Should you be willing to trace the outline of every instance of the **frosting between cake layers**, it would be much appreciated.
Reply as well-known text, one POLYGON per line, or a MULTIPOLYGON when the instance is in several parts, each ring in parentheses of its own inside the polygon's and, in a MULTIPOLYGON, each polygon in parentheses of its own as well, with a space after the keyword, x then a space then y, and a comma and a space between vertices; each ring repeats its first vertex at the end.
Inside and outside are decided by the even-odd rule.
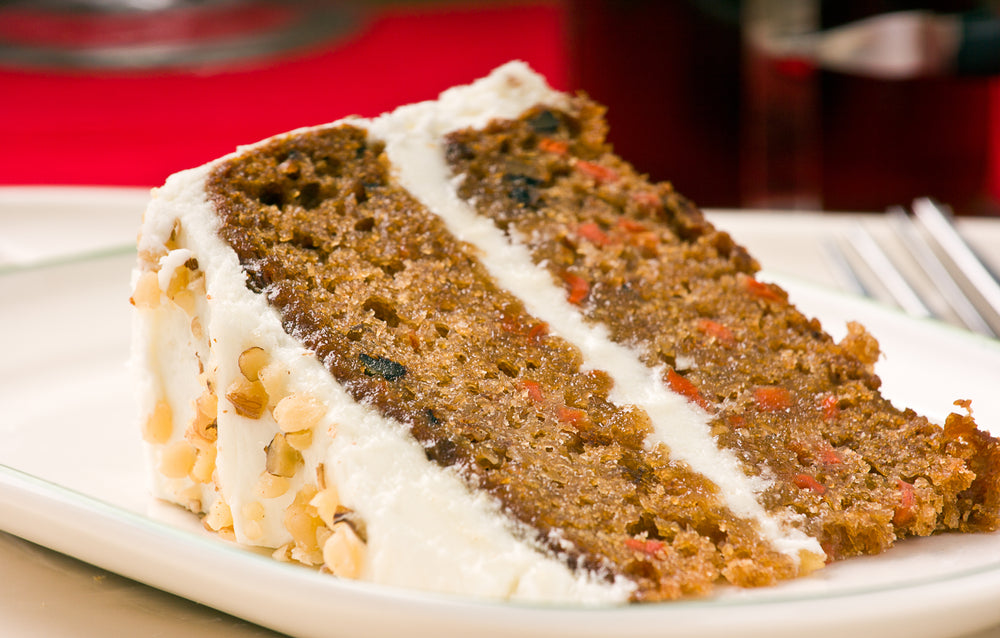
MULTIPOLYGON (((471 491, 456 471, 435 465, 402 425, 353 400, 331 377, 320 361, 284 330, 277 312, 246 287, 246 277, 233 250, 218 237, 218 222, 204 189, 207 175, 218 162, 172 176, 154 197, 144 222, 138 250, 156 257, 158 288, 168 291, 176 272, 194 259, 204 278, 204 294, 195 297, 192 313, 168 303, 138 312, 132 362, 139 375, 140 411, 149 416, 164 399, 179 423, 198 418, 194 406, 207 387, 191 379, 209 374, 218 397, 218 434, 215 481, 203 484, 153 473, 155 494, 208 514, 205 524, 225 526, 229 514, 236 541, 276 548, 290 540, 282 521, 296 494, 311 482, 326 482, 365 523, 367 545, 361 579, 428 590, 527 600, 606 602, 627 600, 634 586, 625 580, 606 582, 599 575, 575 572, 537 546, 499 511, 499 505, 486 495, 471 491), (262 451, 280 429, 270 412, 253 419, 237 414, 221 396, 240 377, 239 354, 256 346, 287 372, 287 392, 312 396, 327 406, 311 446, 302 451, 303 466, 280 497, 261 499, 258 486, 265 467, 262 451), (180 230, 176 248, 168 249, 177 220, 180 230)), ((715 482, 734 514, 754 520, 775 548, 796 560, 802 551, 822 556, 818 542, 795 529, 788 517, 768 515, 755 498, 769 486, 766 480, 746 476, 732 452, 719 449, 710 435, 706 414, 661 383, 662 371, 645 367, 635 352, 610 340, 603 328, 587 324, 545 272, 534 265, 524 245, 508 240, 490 220, 478 216, 458 195, 443 157, 442 137, 454 129, 483 126, 493 118, 512 118, 538 103, 564 107, 568 100, 520 63, 511 63, 472 85, 446 91, 438 101, 407 106, 373 120, 345 119, 383 141, 397 180, 421 203, 441 218, 456 237, 478 248, 479 257, 499 285, 521 298, 529 312, 549 324, 553 332, 579 346, 587 368, 605 369, 615 381, 610 398, 620 404, 634 404, 648 411, 655 427, 646 447, 668 446, 671 454, 715 482)), ((163 446, 150 445, 151 464, 162 466, 165 447, 184 445, 185 435, 177 430, 163 446)))
POLYGON ((718 448, 709 431, 708 415, 662 383, 663 371, 646 367, 633 350, 610 341, 604 327, 586 324, 578 311, 565 299, 565 295, 546 272, 534 265, 526 248, 515 238, 511 242, 491 220, 481 217, 455 194, 455 181, 463 178, 451 176, 444 159, 442 140, 449 132, 470 127, 481 127, 494 118, 513 118, 537 104, 565 106, 565 96, 549 88, 542 78, 518 62, 506 64, 475 84, 446 91, 439 101, 410 105, 372 122, 369 132, 386 142, 386 150, 401 184, 427 208, 442 218, 453 235, 478 247, 480 259, 499 285, 520 297, 531 314, 549 323, 551 330, 581 348, 586 368, 606 370, 616 382, 609 398, 621 405, 634 404, 646 410, 654 423, 654 434, 646 441, 649 449, 665 443, 673 457, 684 461, 718 485, 728 507, 737 515, 756 521, 764 537, 770 540, 775 548, 797 560, 801 551, 824 555, 818 541, 789 525, 791 516, 779 518, 766 512, 756 498, 770 485, 766 479, 746 476, 732 452, 718 448))

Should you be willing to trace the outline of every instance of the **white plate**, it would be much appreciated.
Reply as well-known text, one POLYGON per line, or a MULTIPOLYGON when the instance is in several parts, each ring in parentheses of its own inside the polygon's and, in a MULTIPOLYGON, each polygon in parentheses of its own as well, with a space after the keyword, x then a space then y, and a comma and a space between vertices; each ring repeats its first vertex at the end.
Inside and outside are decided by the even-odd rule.
MULTIPOLYGON (((474 601, 336 580, 223 542, 204 532, 191 515, 147 497, 126 365, 129 337, 128 274, 133 258, 128 249, 69 263, 9 271, 0 278, 0 403, 5 411, 0 427, 0 528, 104 568, 283 632, 304 636, 599 636, 813 636, 871 635, 921 637, 957 636, 1000 622, 1000 535, 955 535, 908 541, 882 556, 837 563, 810 577, 765 590, 726 590, 709 600, 603 609, 517 605, 474 601)), ((949 411, 952 398, 971 398, 981 423, 1000 428, 1000 404, 994 396, 1000 385, 1000 345, 937 324, 911 320, 877 306, 785 279, 795 301, 835 333, 842 333, 845 319, 858 318, 879 337, 886 355, 879 365, 888 397, 940 419, 949 411)))

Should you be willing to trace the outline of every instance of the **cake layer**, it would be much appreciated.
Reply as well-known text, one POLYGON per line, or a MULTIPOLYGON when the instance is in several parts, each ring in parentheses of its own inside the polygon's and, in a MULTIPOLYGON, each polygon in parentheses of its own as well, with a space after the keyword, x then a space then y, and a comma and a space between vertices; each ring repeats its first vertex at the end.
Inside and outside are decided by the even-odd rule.
POLYGON ((708 593, 718 581, 753 587, 807 573, 829 559, 884 550, 899 536, 996 528, 996 444, 966 416, 953 415, 943 429, 882 400, 872 368, 878 344, 858 326, 839 345, 789 305, 782 291, 755 279, 756 262, 666 184, 651 184, 609 151, 599 106, 554 92, 521 64, 510 64, 475 84, 372 120, 353 119, 279 136, 168 181, 152 204, 143 228, 136 285, 138 368, 146 372, 140 389, 158 494, 206 514, 206 525, 244 542, 279 548, 276 554, 351 577, 446 591, 547 600, 653 600, 708 593))
MULTIPOLYGON (((646 369, 628 352, 609 352, 610 341, 597 349, 618 359, 615 366, 640 384, 639 405, 611 401, 616 383, 595 361, 586 362, 580 347, 551 332, 548 324, 527 313, 518 297, 498 287, 469 246, 455 239, 437 216, 390 182, 381 145, 369 143, 360 129, 344 126, 273 142, 245 157, 223 164, 208 184, 222 219, 221 234, 236 250, 253 290, 263 293, 280 314, 286 329, 316 355, 353 397, 406 427, 425 446, 427 458, 443 466, 459 465, 466 479, 498 500, 506 514, 535 531, 540 542, 590 568, 643 579, 645 588, 672 596, 706 590, 727 562, 715 547, 719 536, 737 553, 755 558, 755 580, 770 581, 796 573, 798 555, 781 556, 758 538, 756 526, 732 514, 716 484, 731 485, 744 477, 713 445, 702 419, 678 396, 647 380, 646 369), (683 423, 689 441, 674 440, 696 449, 678 462, 646 440, 664 422, 683 423), (659 552, 636 559, 635 541, 655 542, 659 552), (657 512, 670 512, 671 519, 656 523, 657 512), (712 482, 691 468, 722 479, 712 482), (729 466, 730 476, 715 470, 729 466)), ((753 494, 753 489, 735 489, 732 494, 753 494)))
POLYGON ((933 426, 924 418, 895 408, 878 394, 879 380, 871 369, 878 356, 877 342, 854 324, 843 344, 834 343, 819 324, 793 309, 782 290, 755 280, 756 263, 728 236, 707 224, 700 212, 665 184, 650 185, 606 146, 600 109, 583 101, 574 115, 550 109, 533 109, 517 120, 497 121, 484 129, 460 131, 449 137, 446 154, 455 173, 463 176, 459 194, 530 250, 534 263, 546 268, 590 322, 608 327, 612 340, 637 347, 648 366, 665 365, 664 381, 712 413, 712 428, 721 445, 737 451, 749 472, 767 471, 773 482, 763 499, 770 507, 785 506, 806 515, 803 529, 820 539, 830 558, 882 551, 900 536, 947 530, 977 531, 996 529, 996 444, 987 434, 933 426))

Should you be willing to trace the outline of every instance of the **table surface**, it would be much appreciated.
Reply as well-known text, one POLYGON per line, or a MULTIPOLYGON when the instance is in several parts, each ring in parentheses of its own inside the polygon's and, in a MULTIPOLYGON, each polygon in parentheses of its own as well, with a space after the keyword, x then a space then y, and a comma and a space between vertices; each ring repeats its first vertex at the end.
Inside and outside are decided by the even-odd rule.
MULTIPOLYGON (((184 635, 194 638, 261 636, 278 636, 274 632, 125 578, 0 531, 0 563, 4 577, 0 581, 0 620, 4 636, 42 638, 70 635, 80 637, 115 635, 184 635)), ((0 273, 13 266, 99 251, 132 243, 148 194, 144 189, 74 189, 0 188, 0 273), (65 209, 77 202, 100 202, 99 206, 80 211, 77 223, 65 223, 65 209), (58 212, 61 222, 53 238, 53 216, 58 212)), ((769 271, 833 288, 849 288, 850 284, 825 248, 830 237, 862 222, 877 235, 889 232, 880 215, 730 211, 711 211, 712 219, 747 247, 769 271)), ((1000 220, 962 219, 959 226, 991 266, 1000 269, 1000 220)), ((973 635, 967 638, 1000 638, 1000 625, 973 635)))

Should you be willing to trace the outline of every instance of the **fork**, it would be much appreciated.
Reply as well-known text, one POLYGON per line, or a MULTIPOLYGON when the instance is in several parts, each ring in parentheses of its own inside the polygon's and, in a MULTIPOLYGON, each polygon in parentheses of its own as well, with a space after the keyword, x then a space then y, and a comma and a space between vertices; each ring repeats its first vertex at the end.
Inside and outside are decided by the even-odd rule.
POLYGON ((1000 284, 954 227, 952 214, 948 209, 929 199, 917 199, 911 206, 912 214, 898 206, 889 208, 886 219, 890 235, 880 239, 864 224, 858 223, 828 244, 828 250, 835 266, 843 273, 849 286, 867 296, 891 302, 913 316, 941 319, 991 337, 1000 337, 1000 284))

